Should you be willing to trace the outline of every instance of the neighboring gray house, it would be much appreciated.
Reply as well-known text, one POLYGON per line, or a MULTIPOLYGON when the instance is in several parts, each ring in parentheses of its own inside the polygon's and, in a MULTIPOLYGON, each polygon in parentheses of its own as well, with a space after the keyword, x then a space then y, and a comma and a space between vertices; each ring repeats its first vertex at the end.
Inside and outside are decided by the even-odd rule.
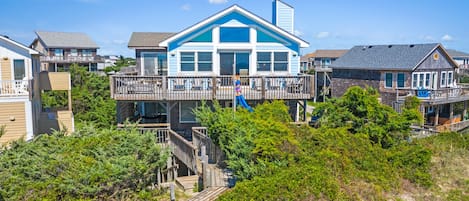
POLYGON ((461 102, 466 102, 469 98, 469 93, 463 88, 457 85, 454 74, 458 66, 450 56, 441 44, 412 44, 408 45, 377 45, 355 46, 332 64, 332 96, 337 97, 343 95, 350 86, 372 87, 378 90, 380 94, 380 98, 383 103, 393 106, 398 110, 406 96, 414 95, 421 99, 422 105, 422 111, 425 115, 427 124, 434 125, 448 124, 461 121, 461 116, 454 116, 453 111, 454 103, 461 102))
POLYGON ((41 70, 51 72, 68 71, 71 64, 76 64, 87 67, 89 71, 98 71, 98 63, 102 63, 105 61, 97 55, 97 50, 99 47, 86 33, 62 32, 50 32, 36 31, 37 38, 32 43, 30 47, 40 52, 42 55, 40 59, 41 63, 41 70))
POLYGON ((166 76, 168 71, 167 58, 167 48, 159 46, 159 43, 176 34, 177 33, 161 32, 133 32, 131 36, 130 40, 128 44, 128 48, 135 50, 136 55, 135 57, 137 66, 141 67, 139 74, 142 75, 155 75, 166 76))
POLYGON ((469 53, 467 53, 451 49, 447 49, 448 54, 452 57, 455 62, 459 64, 459 68, 462 69, 469 69, 469 53))

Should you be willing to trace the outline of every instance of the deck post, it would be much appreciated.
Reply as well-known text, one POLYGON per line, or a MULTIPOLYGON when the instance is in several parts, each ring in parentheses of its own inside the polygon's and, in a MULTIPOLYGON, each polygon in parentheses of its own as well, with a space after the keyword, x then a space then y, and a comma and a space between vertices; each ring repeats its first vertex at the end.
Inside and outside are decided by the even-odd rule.
POLYGON ((265 77, 261 77, 261 90, 262 98, 260 99, 265 100, 266 87, 265 83, 266 85, 265 81, 265 77))
POLYGON ((452 103, 450 103, 450 124, 454 123, 453 122, 454 107, 454 104, 452 103))
POLYGON ((439 118, 439 112, 440 114, 439 106, 441 105, 436 105, 436 110, 435 108, 436 112, 434 122, 434 126, 438 126, 439 118))
POLYGON ((467 107, 468 103, 467 105, 467 101, 464 101, 464 108, 462 116, 462 120, 460 121, 464 121, 466 119, 467 107))
POLYGON ((216 77, 212 77, 212 100, 216 99, 216 93, 217 81, 216 77))
POLYGON ((303 103, 303 121, 305 121, 306 123, 307 119, 307 100, 305 99, 303 103))

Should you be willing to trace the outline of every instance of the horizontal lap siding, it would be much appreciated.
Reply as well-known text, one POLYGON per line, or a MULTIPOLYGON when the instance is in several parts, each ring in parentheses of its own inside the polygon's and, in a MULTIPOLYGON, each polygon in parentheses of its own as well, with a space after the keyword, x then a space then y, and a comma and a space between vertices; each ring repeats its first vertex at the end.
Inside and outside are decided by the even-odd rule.
POLYGON ((11 60, 9 59, 4 60, 3 58, 0 58, 0 63, 1 69, 0 75, 1 73, 1 80, 12 80, 11 69, 11 60))
POLYGON ((10 103, 0 103, 0 125, 6 125, 6 132, 0 139, 0 143, 8 142, 13 140, 17 140, 26 136, 26 127, 25 102, 12 102, 10 103), (14 118, 14 120, 9 120, 14 118))

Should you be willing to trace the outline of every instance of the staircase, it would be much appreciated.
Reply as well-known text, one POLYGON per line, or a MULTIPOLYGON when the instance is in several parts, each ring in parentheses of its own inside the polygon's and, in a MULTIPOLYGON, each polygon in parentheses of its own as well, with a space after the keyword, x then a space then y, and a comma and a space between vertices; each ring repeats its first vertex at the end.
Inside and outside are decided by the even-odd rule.
POLYGON ((222 194, 230 188, 226 187, 210 187, 201 192, 195 196, 189 199, 188 201, 210 201, 215 200, 222 194))

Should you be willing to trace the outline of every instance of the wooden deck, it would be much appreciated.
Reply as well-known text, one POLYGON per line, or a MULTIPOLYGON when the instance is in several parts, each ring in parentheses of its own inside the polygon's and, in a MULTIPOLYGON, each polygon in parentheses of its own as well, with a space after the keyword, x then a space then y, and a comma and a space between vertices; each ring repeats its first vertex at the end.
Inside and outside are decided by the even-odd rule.
MULTIPOLYGON (((469 86, 458 86, 456 87, 448 88, 444 88, 436 90, 403 90, 409 95, 413 95, 419 98, 422 103, 429 105, 438 105, 442 104, 460 102, 464 101, 469 100, 469 86)), ((404 100, 406 96, 399 96, 399 100, 404 100)), ((402 90, 400 90, 400 94, 402 94, 402 90)))
MULTIPOLYGON (((185 100, 232 100, 235 95, 235 88, 233 83, 233 79, 229 76, 203 77, 198 76, 186 77, 158 76, 122 76, 119 75, 111 77, 111 97, 116 100, 129 101, 185 100)), ((311 99, 314 95, 314 80, 312 76, 308 75, 300 76, 252 76, 240 77, 242 93, 247 100, 271 100, 275 99, 294 100, 298 100, 311 99)))

